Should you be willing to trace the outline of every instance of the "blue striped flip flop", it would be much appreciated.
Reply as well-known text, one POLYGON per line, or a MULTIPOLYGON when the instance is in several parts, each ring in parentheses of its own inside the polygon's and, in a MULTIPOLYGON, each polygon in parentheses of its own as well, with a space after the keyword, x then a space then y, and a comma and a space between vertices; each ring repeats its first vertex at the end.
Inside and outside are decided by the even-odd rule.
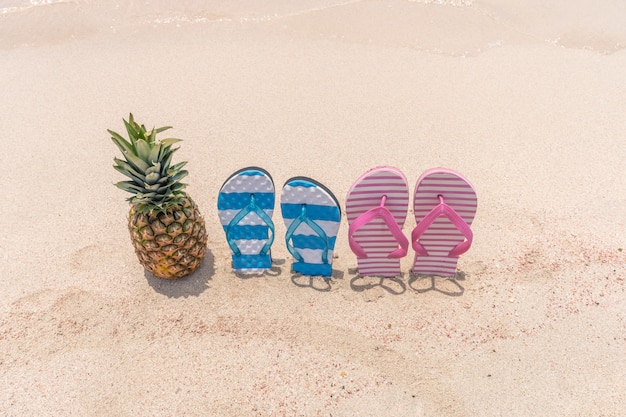
POLYGON ((234 173, 225 181, 220 190, 218 198, 218 213, 232 256, 232 265, 235 272, 247 274, 262 273, 272 267, 270 249, 274 239, 274 225, 271 219, 275 204, 275 193, 273 181, 268 172, 258 167, 247 167, 234 173))
POLYGON ((281 195, 281 213, 287 228, 286 237, 286 244, 289 251, 295 260, 292 265, 293 272, 311 276, 331 276, 332 270, 333 253, 341 219, 341 209, 338 201, 331 191, 323 185, 309 178, 303 177, 295 177, 288 180, 283 187, 281 195))

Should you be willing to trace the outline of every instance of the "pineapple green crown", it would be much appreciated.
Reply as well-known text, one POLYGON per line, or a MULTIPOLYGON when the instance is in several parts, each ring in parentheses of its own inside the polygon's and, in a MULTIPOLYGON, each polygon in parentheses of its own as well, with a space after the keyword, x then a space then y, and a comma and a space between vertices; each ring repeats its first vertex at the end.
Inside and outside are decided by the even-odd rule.
POLYGON ((187 196, 183 190, 187 186, 179 181, 189 173, 183 168, 187 161, 171 165, 172 156, 178 148, 171 149, 173 144, 181 139, 169 138, 157 140, 155 135, 172 127, 170 126, 158 128, 147 131, 144 125, 139 125, 130 113, 128 121, 124 120, 130 141, 112 130, 108 130, 113 141, 122 152, 124 159, 114 158, 116 170, 127 176, 130 180, 114 184, 121 189, 134 194, 128 201, 135 206, 139 212, 164 212, 187 196))

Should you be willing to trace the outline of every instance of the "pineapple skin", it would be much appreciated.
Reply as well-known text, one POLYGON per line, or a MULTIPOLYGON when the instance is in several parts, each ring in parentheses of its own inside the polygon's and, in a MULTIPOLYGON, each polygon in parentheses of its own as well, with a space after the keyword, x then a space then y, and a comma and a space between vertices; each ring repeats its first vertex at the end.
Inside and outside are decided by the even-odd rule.
POLYGON ((179 199, 179 204, 174 205, 165 212, 157 213, 143 213, 137 209, 137 205, 131 205, 128 224, 131 240, 140 263, 148 271, 158 278, 169 279, 176 279, 184 277, 195 271, 201 264, 206 254, 208 239, 204 220, 196 204, 186 193, 185 196, 179 199))

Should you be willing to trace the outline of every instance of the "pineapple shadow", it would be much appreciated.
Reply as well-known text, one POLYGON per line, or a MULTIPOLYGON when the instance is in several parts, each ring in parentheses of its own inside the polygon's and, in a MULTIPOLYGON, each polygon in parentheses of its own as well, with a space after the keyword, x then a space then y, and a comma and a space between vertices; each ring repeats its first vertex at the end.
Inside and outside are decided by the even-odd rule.
POLYGON ((170 298, 186 298, 192 296, 198 296, 209 288, 209 282, 215 274, 215 259, 210 249, 207 248, 206 254, 201 266, 191 274, 180 279, 170 280, 158 278, 145 270, 145 276, 149 284, 157 293, 165 295, 170 298))

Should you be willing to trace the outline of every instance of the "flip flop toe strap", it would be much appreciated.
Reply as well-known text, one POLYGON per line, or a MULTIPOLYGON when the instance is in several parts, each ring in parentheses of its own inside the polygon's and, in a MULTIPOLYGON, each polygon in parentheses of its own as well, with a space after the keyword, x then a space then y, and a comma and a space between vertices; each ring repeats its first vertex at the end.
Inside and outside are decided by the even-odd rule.
POLYGON ((405 257, 408 251, 409 241, 403 233, 392 214, 384 205, 384 198, 379 207, 375 207, 367 211, 358 217, 350 224, 348 233, 349 245, 358 258, 367 258, 368 256, 361 246, 355 241, 354 234, 356 231, 376 218, 382 218, 385 223, 400 246, 386 257, 391 258, 400 258, 405 257))
POLYGON ((303 223, 310 227, 322 240, 325 246, 322 255, 322 264, 328 264, 328 252, 329 248, 327 235, 321 227, 306 216, 306 205, 303 204, 301 214, 296 218, 295 218, 287 230, 286 235, 286 242, 288 250, 298 262, 305 262, 302 256, 294 246, 290 243, 297 228, 303 223))
POLYGON ((454 247, 447 255, 452 257, 459 256, 469 250, 473 239, 473 233, 470 227, 460 215, 455 210, 445 203, 442 196, 439 196, 440 203, 431 210, 417 225, 413 230, 411 234, 412 244, 413 248, 417 254, 424 256, 428 256, 428 252, 419 241, 423 233, 441 216, 446 216, 455 227, 459 230, 466 240, 454 247))
POLYGON ((247 206, 240 210, 238 214, 234 216, 228 225, 226 232, 228 245, 236 256, 240 256, 241 252, 231 235, 230 231, 231 227, 235 226, 249 214, 253 212, 263 220, 271 232, 271 235, 261 250, 259 255, 266 255, 272 245, 274 238, 274 224, 272 220, 265 212, 265 211, 256 205, 255 199, 254 195, 250 195, 250 202, 247 206))

